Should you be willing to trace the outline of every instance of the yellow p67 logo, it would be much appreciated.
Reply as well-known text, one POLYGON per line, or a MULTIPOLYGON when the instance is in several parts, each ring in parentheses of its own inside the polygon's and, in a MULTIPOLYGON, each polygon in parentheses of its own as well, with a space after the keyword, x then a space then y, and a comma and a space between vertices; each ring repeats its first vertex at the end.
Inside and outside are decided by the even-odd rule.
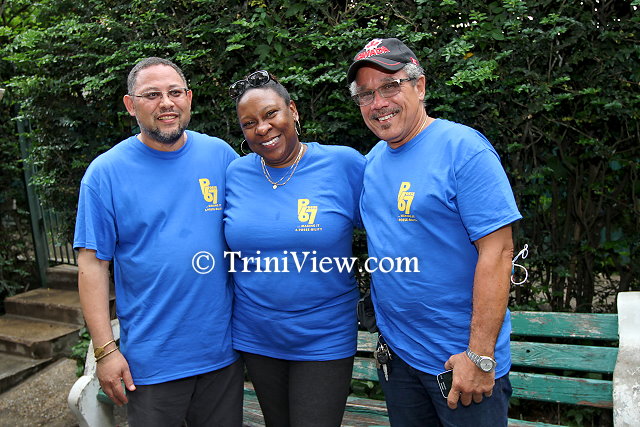
POLYGON ((310 199, 298 199, 298 220, 302 222, 306 222, 310 224, 314 224, 318 208, 318 206, 310 206, 310 199))
POLYGON ((210 180, 205 178, 201 178, 203 179, 199 179, 200 188, 204 198, 207 202, 211 203, 216 204, 218 200, 218 190, 217 186, 210 186, 210 180))
POLYGON ((410 212, 411 205, 415 195, 415 192, 409 192, 411 185, 409 182, 402 182, 398 194, 398 209, 408 215, 410 212))

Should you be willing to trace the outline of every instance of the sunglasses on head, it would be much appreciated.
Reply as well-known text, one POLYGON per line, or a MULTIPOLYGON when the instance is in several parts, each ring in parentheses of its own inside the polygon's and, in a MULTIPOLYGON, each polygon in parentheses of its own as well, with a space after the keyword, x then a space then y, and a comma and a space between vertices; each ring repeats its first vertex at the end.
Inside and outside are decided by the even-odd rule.
POLYGON ((266 84, 271 80, 275 80, 267 71, 263 70, 259 70, 249 75, 244 79, 234 82, 229 88, 229 94, 232 99, 236 99, 242 95, 250 87, 258 87, 262 86, 266 84))

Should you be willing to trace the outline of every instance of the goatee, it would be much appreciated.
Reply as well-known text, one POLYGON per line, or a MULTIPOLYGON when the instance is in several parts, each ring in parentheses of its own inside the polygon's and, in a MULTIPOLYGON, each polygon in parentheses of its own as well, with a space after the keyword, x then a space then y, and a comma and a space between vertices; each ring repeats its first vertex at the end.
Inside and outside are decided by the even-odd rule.
POLYGON ((148 135, 153 139, 161 144, 170 146, 174 144, 181 138, 187 127, 189 123, 185 123, 185 124, 174 131, 166 132, 161 132, 159 128, 150 129, 140 126, 141 130, 148 135))

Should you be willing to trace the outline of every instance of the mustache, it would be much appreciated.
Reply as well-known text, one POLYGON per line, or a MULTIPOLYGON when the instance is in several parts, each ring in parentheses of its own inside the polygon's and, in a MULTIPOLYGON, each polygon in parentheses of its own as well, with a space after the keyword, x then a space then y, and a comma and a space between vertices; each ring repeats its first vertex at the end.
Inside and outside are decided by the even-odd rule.
POLYGON ((170 106, 166 107, 161 107, 159 111, 159 114, 170 113, 176 113, 180 114, 176 111, 175 111, 173 106, 170 106))
POLYGON ((381 117, 391 114, 396 114, 400 112, 402 110, 399 108, 388 108, 388 109, 377 111, 374 113, 370 114, 370 119, 375 120, 376 120, 381 117))
POLYGON ((169 113, 175 114, 177 115, 179 120, 182 120, 182 114, 179 112, 172 109, 168 109, 166 110, 162 110, 160 111, 156 114, 154 116, 155 119, 158 119, 161 115, 169 113))

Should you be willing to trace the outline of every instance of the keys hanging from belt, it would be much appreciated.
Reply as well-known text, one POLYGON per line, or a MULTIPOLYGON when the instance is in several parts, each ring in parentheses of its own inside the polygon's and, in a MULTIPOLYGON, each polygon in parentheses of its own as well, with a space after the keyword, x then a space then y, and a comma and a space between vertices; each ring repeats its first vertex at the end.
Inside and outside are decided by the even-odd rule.
POLYGON ((379 338, 376 349, 373 354, 376 361, 376 366, 379 370, 381 368, 384 374, 386 382, 389 380, 390 365, 389 363, 392 358, 388 345, 379 338))

